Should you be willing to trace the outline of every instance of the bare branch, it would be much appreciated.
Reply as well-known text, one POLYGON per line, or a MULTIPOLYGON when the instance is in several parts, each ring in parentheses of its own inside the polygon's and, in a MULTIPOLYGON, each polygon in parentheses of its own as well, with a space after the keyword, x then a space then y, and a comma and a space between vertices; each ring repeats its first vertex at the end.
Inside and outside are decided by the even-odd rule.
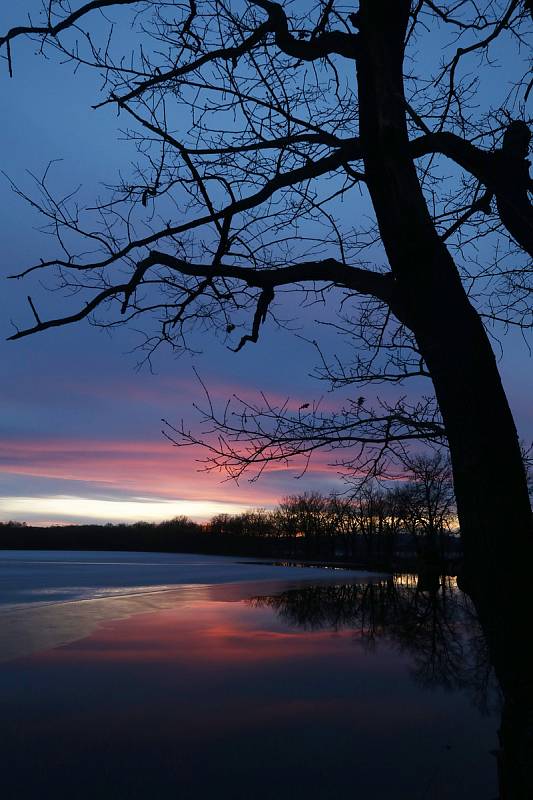
POLYGON ((85 4, 56 23, 45 26, 37 26, 31 25, 13 27, 4 36, 0 36, 0 47, 5 44, 9 45, 12 40, 21 36, 32 35, 57 37, 63 31, 73 27, 80 19, 93 11, 114 6, 120 6, 140 4, 146 0, 91 0, 91 2, 85 4))

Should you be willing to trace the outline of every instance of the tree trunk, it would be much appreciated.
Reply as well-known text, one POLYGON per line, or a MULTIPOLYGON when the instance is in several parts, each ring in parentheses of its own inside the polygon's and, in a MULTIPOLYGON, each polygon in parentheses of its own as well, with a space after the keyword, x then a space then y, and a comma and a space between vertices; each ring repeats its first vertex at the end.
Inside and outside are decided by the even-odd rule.
POLYGON ((531 510, 517 434, 488 337, 479 316, 469 302, 453 259, 434 229, 409 151, 403 88, 403 42, 410 4, 409 0, 361 0, 360 47, 358 62, 360 117, 360 133, 365 155, 365 171, 381 234, 396 284, 396 295, 392 309, 413 332, 431 374, 450 447, 459 517, 464 544, 466 575, 473 594, 484 594, 487 585, 494 589, 494 576, 523 574, 523 564, 533 556, 531 510))
POLYGON ((505 697, 505 711, 501 731, 502 798, 533 798, 533 657, 526 641, 533 616, 533 602, 530 589, 530 572, 533 561, 532 515, 517 434, 489 341, 480 318, 468 300, 453 259, 434 228, 409 151, 403 82, 404 39, 410 7, 410 0, 361 0, 358 68, 360 127, 367 183, 397 289, 391 310, 412 330, 431 375, 449 442, 465 563, 464 585, 475 602, 505 697))

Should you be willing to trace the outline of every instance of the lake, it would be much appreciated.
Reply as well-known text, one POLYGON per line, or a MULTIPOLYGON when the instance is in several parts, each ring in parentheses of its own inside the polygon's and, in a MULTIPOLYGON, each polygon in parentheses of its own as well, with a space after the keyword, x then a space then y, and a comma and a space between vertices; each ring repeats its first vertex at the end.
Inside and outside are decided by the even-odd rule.
POLYGON ((173 554, 0 551, 0 674, 2 797, 6 800, 49 798, 178 799, 329 798, 348 795, 378 800, 382 798, 491 800, 497 795, 495 750, 497 746, 498 698, 480 632, 468 602, 450 578, 435 590, 421 591, 414 576, 395 577, 350 571, 264 564, 248 559, 173 554))

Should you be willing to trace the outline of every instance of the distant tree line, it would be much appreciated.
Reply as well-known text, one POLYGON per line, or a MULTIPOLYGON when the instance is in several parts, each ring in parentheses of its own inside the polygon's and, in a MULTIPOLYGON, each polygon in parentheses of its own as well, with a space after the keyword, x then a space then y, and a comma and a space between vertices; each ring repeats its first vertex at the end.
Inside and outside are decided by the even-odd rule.
POLYGON ((257 509, 234 515, 218 514, 206 524, 195 523, 186 517, 179 517, 160 523, 137 522, 132 524, 76 525, 37 527, 18 522, 0 523, 0 548, 123 550, 216 553, 220 554, 349 561, 376 567, 417 562, 432 563, 460 556, 459 540, 456 535, 454 494, 449 463, 440 453, 433 456, 420 456, 409 462, 409 479, 388 487, 365 482, 346 495, 306 492, 285 497, 274 510, 257 509))
POLYGON ((352 493, 345 495, 334 493, 326 496, 314 491, 284 497, 276 509, 269 511, 260 509, 236 515, 220 514, 212 518, 206 529, 213 535, 260 539, 283 540, 287 555, 374 561, 382 563, 407 555, 425 559, 438 559, 457 552, 456 521, 453 487, 449 462, 440 454, 430 457, 421 455, 410 462, 410 479, 390 488, 364 482, 352 493))

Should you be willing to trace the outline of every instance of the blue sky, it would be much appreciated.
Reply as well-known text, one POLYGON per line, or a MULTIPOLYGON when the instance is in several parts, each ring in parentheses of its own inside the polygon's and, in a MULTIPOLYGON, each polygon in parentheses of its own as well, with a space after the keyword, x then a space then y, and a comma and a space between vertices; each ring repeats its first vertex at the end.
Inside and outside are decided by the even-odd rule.
MULTIPOLYGON (((297 336, 267 323, 260 341, 234 355, 221 342, 200 341, 204 352, 194 359, 163 353, 155 361, 155 373, 135 370, 137 355, 131 351, 138 340, 131 330, 120 329, 112 336, 84 323, 14 342, 6 342, 15 320, 22 325, 31 319, 26 297, 30 293, 44 316, 61 311, 65 298, 43 290, 37 277, 24 282, 6 280, 6 276, 56 252, 54 241, 37 230, 41 222, 31 208, 12 193, 7 180, 0 178, 0 202, 2 207, 0 273, 0 519, 51 521, 163 519, 181 512, 200 519, 220 511, 240 510, 246 506, 273 505, 280 496, 313 488, 327 491, 341 484, 327 454, 318 456, 308 474, 297 480, 298 468, 270 470, 259 483, 222 483, 222 476, 196 472, 202 453, 174 448, 161 436, 161 419, 195 421, 192 403, 201 399, 201 389, 194 375, 193 364, 220 403, 234 392, 250 397, 259 392, 304 403, 325 393, 326 387, 308 377, 316 361, 312 347, 297 336)), ((96 75, 35 56, 36 44, 18 40, 13 49, 14 78, 10 80, 5 62, 0 63, 0 91, 2 95, 2 124, 0 130, 0 167, 17 183, 31 190, 30 172, 40 176, 50 161, 61 159, 53 168, 53 183, 60 193, 79 184, 81 197, 92 198, 121 171, 127 175, 134 154, 131 143, 122 141, 121 121, 112 109, 91 110, 99 89, 96 75)), ((522 438, 533 439, 532 358, 520 334, 505 334, 501 371, 522 438)), ((0 9, 0 31, 20 22, 24 11, 39 4, 26 0, 0 9)), ((297 333, 316 336, 313 311, 307 313, 297 333)), ((321 331, 332 346, 334 337, 321 331)), ((334 304, 326 313, 335 314, 334 304)))
MULTIPOLYGON (((307 378, 313 363, 311 348, 294 336, 272 328, 258 344, 234 355, 220 342, 204 342, 205 354, 177 359, 165 352, 155 361, 155 375, 146 368, 136 372, 138 357, 132 350, 139 338, 129 330, 118 330, 111 336, 84 323, 16 342, 4 341, 13 331, 12 320, 22 325, 30 319, 26 296, 32 294, 43 314, 58 312, 64 299, 41 289, 38 279, 11 282, 5 277, 37 259, 56 253, 54 242, 38 230, 42 220, 12 192, 6 179, 0 180, 0 194, 4 212, 2 225, 1 366, 0 518, 50 521, 164 518, 183 512, 200 519, 218 511, 275 503, 281 495, 310 488, 330 488, 337 480, 325 462, 306 478, 296 481, 297 468, 270 474, 258 485, 223 483, 223 476, 197 473, 198 465, 190 452, 174 448, 161 436, 161 420, 195 419, 191 403, 200 400, 203 393, 192 369, 193 364, 221 402, 234 392, 308 398, 324 392, 307 378)), ((32 46, 22 42, 15 50, 15 78, 10 80, 5 69, 0 71, 0 82, 5 113, 1 136, 2 169, 18 183, 32 190, 28 171, 40 176, 51 159, 63 159, 52 167, 59 192, 81 183, 83 193, 91 199, 104 181, 127 169, 135 153, 121 139, 116 113, 106 109, 96 112, 89 108, 97 90, 92 76, 31 57, 32 46)), ((0 18, 5 29, 4 10, 0 18)))

